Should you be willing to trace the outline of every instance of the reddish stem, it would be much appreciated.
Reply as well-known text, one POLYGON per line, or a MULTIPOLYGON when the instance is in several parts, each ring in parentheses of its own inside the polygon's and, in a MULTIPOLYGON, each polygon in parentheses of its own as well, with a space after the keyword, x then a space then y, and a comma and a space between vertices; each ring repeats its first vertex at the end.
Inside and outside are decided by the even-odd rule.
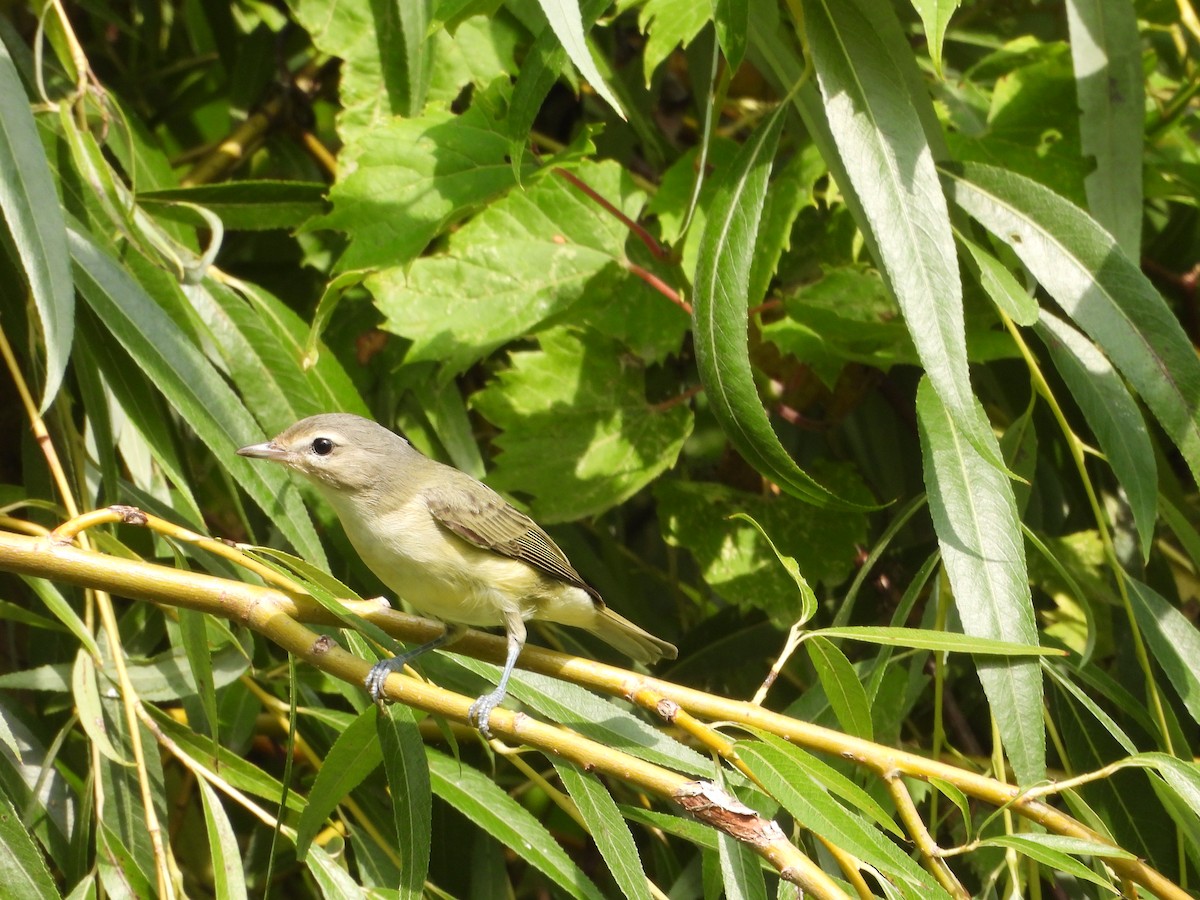
POLYGON ((667 258, 668 253, 656 239, 643 227, 631 219, 606 199, 575 175, 567 170, 557 166, 553 172, 571 183, 621 222, 635 234, 646 246, 654 257, 661 260, 667 258))
POLYGON ((652 272, 630 261, 626 261, 625 265, 630 272, 641 279, 681 308, 690 316, 692 312, 692 305, 682 298, 677 291, 652 272))

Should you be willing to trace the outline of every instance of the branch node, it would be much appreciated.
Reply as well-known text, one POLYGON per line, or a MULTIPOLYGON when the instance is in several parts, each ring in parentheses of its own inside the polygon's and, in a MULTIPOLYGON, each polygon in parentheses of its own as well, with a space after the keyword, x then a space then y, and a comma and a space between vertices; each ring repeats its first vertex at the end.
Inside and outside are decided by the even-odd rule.
POLYGON ((131 525, 144 526, 147 524, 148 520, 147 514, 138 508, 129 505, 115 504, 108 507, 109 510, 120 517, 122 523, 131 525))

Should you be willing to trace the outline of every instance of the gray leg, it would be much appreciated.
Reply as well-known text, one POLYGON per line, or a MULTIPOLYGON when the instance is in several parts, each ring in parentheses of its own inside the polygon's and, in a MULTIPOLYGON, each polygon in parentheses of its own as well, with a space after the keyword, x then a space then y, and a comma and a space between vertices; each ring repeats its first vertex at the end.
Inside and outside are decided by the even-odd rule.
POLYGON ((513 669, 526 640, 526 626, 519 612, 506 613, 507 651, 505 663, 500 680, 495 690, 479 697, 471 706, 468 713, 468 721, 476 726, 485 738, 491 738, 488 720, 493 709, 499 705, 506 695, 507 685, 513 669))
POLYGON ((466 626, 446 624, 443 633, 435 639, 406 652, 375 664, 365 679, 365 685, 374 702, 383 703, 383 689, 387 678, 391 673, 399 671, 410 662, 428 651, 451 644, 463 636, 468 630, 466 626))

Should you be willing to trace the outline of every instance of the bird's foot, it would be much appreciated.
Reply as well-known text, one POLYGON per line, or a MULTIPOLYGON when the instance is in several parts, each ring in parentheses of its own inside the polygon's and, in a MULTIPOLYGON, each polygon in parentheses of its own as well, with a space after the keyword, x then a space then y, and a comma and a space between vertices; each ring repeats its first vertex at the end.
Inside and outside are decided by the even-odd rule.
POLYGON ((378 662, 372 667, 364 681, 366 687, 373 701, 381 707, 385 704, 384 687, 389 675, 402 669, 408 660, 403 656, 399 656, 378 662))
POLYGON ((470 706, 468 713, 468 721, 477 728, 486 740, 492 737, 489 724, 490 713, 501 703, 507 693, 504 689, 499 688, 489 693, 481 696, 470 706))

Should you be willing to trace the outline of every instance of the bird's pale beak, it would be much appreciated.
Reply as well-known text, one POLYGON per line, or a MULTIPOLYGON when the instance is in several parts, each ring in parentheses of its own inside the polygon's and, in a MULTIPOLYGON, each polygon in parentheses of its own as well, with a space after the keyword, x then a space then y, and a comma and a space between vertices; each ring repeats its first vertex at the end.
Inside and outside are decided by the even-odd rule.
POLYGON ((236 451, 238 455, 246 457, 282 461, 286 455, 286 451, 276 445, 272 441, 243 447, 236 451))

